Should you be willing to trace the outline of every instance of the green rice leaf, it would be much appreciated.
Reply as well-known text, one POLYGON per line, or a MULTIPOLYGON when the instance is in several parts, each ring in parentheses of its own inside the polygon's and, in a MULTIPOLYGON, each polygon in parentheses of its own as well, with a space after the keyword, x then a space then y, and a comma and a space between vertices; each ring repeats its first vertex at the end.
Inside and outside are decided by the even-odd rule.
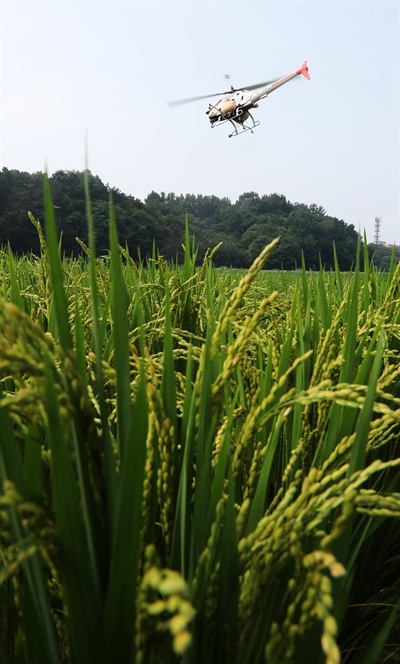
POLYGON ((84 488, 76 478, 64 433, 54 386, 54 379, 50 362, 46 359, 45 371, 48 418, 48 435, 52 456, 52 470, 54 501, 57 527, 60 543, 61 558, 60 563, 68 609, 68 617, 69 635, 73 662, 90 661, 91 658, 102 663, 104 654, 101 635, 100 589, 96 580, 96 571, 93 567, 90 539, 91 535, 85 528, 81 505, 84 500, 84 488))
POLYGON ((112 542, 110 582, 105 607, 103 628, 107 645, 108 661, 122 664, 135 661, 134 647, 135 599, 141 540, 142 501, 148 422, 146 391, 146 377, 143 367, 134 405, 131 430, 125 434, 126 449, 121 463, 119 492, 116 506, 115 525, 112 542))
POLYGON ((52 299, 52 307, 54 311, 55 320, 61 345, 65 352, 69 351, 72 347, 72 338, 69 323, 67 302, 63 284, 63 273, 61 263, 60 253, 54 209, 49 181, 47 175, 44 175, 44 194, 46 225, 46 234, 49 260, 51 275, 52 299))
POLYGON ((123 273, 121 258, 118 242, 116 225, 112 203, 110 199, 110 244, 112 297, 113 332, 115 355, 115 363, 117 387, 117 415, 118 429, 117 438, 118 448, 122 459, 129 440, 131 429, 130 367, 130 362, 127 315, 129 300, 123 273))

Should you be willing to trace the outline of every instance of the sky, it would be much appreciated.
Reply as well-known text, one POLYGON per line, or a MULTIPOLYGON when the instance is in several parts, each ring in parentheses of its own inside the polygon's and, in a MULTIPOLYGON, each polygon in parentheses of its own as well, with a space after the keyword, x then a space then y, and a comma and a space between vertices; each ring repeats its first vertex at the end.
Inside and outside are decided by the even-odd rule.
POLYGON ((143 201, 150 192, 228 197, 234 203, 244 192, 284 195, 290 202, 322 206, 327 214, 351 224, 373 242, 376 216, 381 218, 380 240, 400 245, 400 0, 310 1, 165 1, 0 0, 0 166, 27 172, 88 169, 103 182, 143 201), (231 84, 240 87, 280 77, 298 69, 307 59, 311 80, 300 77, 270 94, 253 113, 260 124, 253 132, 229 139, 230 123, 212 128, 206 113, 209 102, 218 102, 219 96, 172 108, 167 101, 225 91, 231 84))

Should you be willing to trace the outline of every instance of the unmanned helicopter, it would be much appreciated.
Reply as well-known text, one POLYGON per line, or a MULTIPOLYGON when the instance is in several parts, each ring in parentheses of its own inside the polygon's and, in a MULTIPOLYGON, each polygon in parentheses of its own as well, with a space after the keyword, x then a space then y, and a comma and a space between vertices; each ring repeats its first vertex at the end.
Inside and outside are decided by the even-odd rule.
POLYGON ((239 135, 248 131, 252 132, 261 123, 254 120, 251 111, 259 106, 258 102, 267 97, 270 93, 292 80, 301 75, 310 80, 309 71, 306 60, 299 69, 292 73, 280 78, 240 88, 233 87, 228 91, 173 101, 168 103, 171 107, 216 96, 224 95, 221 99, 214 104, 210 103, 207 113, 212 128, 229 122, 233 125, 233 130, 229 137, 234 137, 239 135))

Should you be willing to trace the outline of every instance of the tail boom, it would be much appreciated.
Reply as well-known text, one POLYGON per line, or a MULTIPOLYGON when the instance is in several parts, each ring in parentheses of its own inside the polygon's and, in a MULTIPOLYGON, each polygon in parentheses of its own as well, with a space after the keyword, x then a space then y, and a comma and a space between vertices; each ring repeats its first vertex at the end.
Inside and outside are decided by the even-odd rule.
POLYGON ((307 61, 305 61, 301 67, 293 73, 286 76, 264 87, 257 89, 251 96, 251 100, 255 102, 268 96, 272 92, 295 78, 299 75, 304 75, 310 81, 310 76, 308 70, 307 61))

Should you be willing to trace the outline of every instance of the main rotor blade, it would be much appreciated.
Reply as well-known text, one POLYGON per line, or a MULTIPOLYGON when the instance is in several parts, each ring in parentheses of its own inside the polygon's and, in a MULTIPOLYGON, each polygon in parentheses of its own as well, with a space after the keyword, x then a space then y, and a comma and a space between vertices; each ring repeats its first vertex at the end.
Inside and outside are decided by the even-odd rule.
POLYGON ((243 90, 252 90, 268 85, 277 81, 280 77, 276 77, 273 79, 260 83, 248 86, 244 86, 239 88, 235 88, 225 91, 194 97, 171 101, 166 103, 171 107, 174 107, 185 104, 209 98, 215 96, 220 96, 227 95, 243 90))
POLYGON ((269 85, 279 80, 280 78, 281 77, 276 77, 273 79, 269 80, 259 83, 247 86, 244 86, 240 88, 234 89, 233 92, 244 90, 249 91, 269 85))
POLYGON ((220 96, 225 94, 229 94, 226 92, 217 92, 219 93, 215 93, 201 96, 188 98, 177 100, 167 102, 167 104, 171 107, 173 107, 192 102, 200 100, 209 98, 215 96, 220 96))

